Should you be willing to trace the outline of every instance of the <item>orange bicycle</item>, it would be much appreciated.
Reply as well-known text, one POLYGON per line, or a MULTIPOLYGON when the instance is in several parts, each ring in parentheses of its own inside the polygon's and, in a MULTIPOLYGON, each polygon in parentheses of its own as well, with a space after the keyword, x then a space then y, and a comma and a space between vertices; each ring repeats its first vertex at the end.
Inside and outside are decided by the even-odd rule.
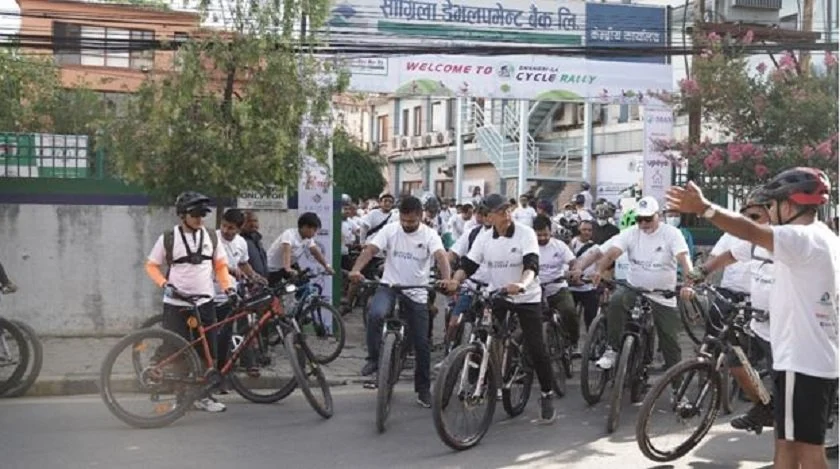
POLYGON ((133 332, 118 342, 107 355, 101 367, 100 380, 100 393, 108 409, 123 422, 138 428, 156 428, 168 425, 183 416, 196 400, 206 396, 221 384, 223 377, 228 376, 234 389, 249 400, 256 402, 273 402, 288 396, 298 385, 314 410, 325 419, 333 416, 333 404, 329 386, 316 357, 310 349, 295 317, 283 313, 282 296, 294 293, 297 288, 292 284, 281 284, 274 287, 262 287, 237 307, 235 313, 223 320, 208 326, 202 325, 197 305, 208 295, 188 295, 176 291, 174 296, 191 304, 184 312, 189 315, 187 322, 194 340, 189 341, 168 330, 152 328, 133 332), (242 335, 234 333, 231 354, 220 370, 216 370, 207 333, 220 327, 248 322, 248 330, 242 335), (238 365, 245 350, 254 355, 259 368, 258 374, 238 365), (319 397, 311 389, 310 378, 320 387, 319 397), (196 348, 204 356, 203 366, 196 348))

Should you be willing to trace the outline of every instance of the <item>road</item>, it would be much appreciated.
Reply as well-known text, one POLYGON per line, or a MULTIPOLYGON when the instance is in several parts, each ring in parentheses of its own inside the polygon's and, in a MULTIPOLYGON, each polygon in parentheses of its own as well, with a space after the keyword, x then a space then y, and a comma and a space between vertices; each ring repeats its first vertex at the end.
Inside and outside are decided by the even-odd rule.
POLYGON ((435 431, 429 410, 416 406, 409 383, 398 384, 387 433, 378 435, 373 424, 375 393, 358 385, 333 387, 336 413, 328 422, 315 415, 298 391, 282 402, 274 405, 253 405, 233 396, 224 396, 229 411, 219 414, 191 412, 170 427, 154 430, 134 430, 111 416, 97 395, 56 398, 30 398, 0 401, 0 466, 4 469, 147 468, 166 469, 258 467, 301 468, 544 468, 553 467, 576 468, 610 467, 633 468, 709 468, 772 468, 772 434, 757 436, 731 430, 724 415, 691 455, 668 465, 658 465, 643 458, 636 445, 633 430, 637 408, 627 405, 619 432, 609 436, 604 433, 606 407, 602 404, 588 410, 574 386, 568 396, 557 401, 558 421, 554 426, 539 426, 531 423, 538 409, 534 395, 524 416, 509 420, 499 404, 496 422, 480 445, 466 452, 453 452, 441 443, 435 431))

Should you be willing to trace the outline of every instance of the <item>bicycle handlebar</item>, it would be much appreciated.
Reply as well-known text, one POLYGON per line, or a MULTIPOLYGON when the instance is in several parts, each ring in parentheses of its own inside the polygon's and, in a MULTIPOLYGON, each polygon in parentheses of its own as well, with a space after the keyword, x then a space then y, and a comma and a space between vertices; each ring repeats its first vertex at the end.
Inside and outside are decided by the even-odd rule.
POLYGON ((621 286, 634 292, 641 295, 652 294, 658 294, 667 299, 672 298, 676 296, 676 292, 672 290, 656 289, 648 289, 634 286, 625 280, 615 279, 611 280, 601 279, 602 282, 608 285, 621 286))

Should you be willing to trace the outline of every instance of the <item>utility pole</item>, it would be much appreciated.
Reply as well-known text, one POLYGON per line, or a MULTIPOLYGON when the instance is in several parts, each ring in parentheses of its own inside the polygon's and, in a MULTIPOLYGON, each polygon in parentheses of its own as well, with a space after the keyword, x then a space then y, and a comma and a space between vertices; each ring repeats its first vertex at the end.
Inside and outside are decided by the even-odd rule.
MULTIPOLYGON (((705 20, 705 0, 695 0, 693 13, 694 19, 694 24, 692 32, 692 62, 691 67, 694 68, 698 60, 702 60, 699 51, 698 44, 704 40, 702 24, 705 20)), ((701 138, 702 103, 700 101, 700 97, 697 97, 698 101, 693 108, 689 112, 689 126, 688 130, 690 143, 699 143, 701 138)))
MULTIPOLYGON (((801 30, 804 32, 812 32, 813 28, 814 0, 803 0, 803 11, 802 26, 801 30)), ((806 50, 802 50, 800 54, 800 66, 803 74, 810 74, 810 52, 806 50)), ((829 17, 829 23, 831 20, 829 17)))

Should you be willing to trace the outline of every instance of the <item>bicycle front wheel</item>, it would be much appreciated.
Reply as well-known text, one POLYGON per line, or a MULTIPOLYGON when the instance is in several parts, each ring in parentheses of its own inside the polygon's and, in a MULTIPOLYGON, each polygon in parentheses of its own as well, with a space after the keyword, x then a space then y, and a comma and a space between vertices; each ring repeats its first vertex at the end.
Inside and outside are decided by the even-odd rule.
POLYGON ((502 369, 502 405, 509 417, 515 417, 521 414, 524 410, 530 397, 534 374, 533 370, 527 364, 521 344, 522 340, 521 334, 517 334, 514 338, 510 339, 507 344, 502 369))
POLYGON ((318 364, 328 364, 335 360, 340 354, 345 344, 346 338, 344 319, 331 304, 319 298, 312 301, 298 318, 301 331, 306 337, 307 345, 310 347, 318 364))
POLYGON ((394 384, 398 379, 400 368, 397 337, 394 332, 387 333, 380 349, 380 357, 377 378, 376 426, 379 433, 385 432, 385 423, 390 411, 390 403, 394 384))
POLYGON ((580 372, 581 390, 584 400, 591 406, 599 402, 604 392, 610 374, 609 370, 603 370, 596 365, 597 360, 602 356, 607 346, 607 336, 606 319, 604 315, 598 314, 591 324, 581 350, 581 368, 580 372))
POLYGON ((459 451, 468 449, 478 444, 486 433, 492 423, 495 410, 498 378, 492 361, 488 361, 484 378, 480 380, 480 369, 483 356, 483 349, 475 344, 468 344, 457 348, 448 355, 442 365, 433 389, 432 404, 433 417, 436 431, 443 442, 451 448, 459 451), (474 422, 475 427, 460 429, 457 424, 460 420, 465 427, 474 422), (450 413, 457 415, 450 418, 450 413))
POLYGON ((305 337, 296 332, 292 331, 287 333, 284 339, 284 343, 289 354, 289 359, 299 387, 312 408, 321 416, 326 419, 330 418, 333 414, 333 402, 329 385, 319 364, 305 342, 305 337), (313 392, 309 380, 312 376, 320 389, 320 396, 316 396, 313 392))
POLYGON ((620 416, 624 391, 627 381, 627 376, 635 351, 636 337, 628 334, 624 340, 614 380, 610 404, 610 410, 607 422, 607 433, 613 433, 618 426, 620 420, 620 416))
POLYGON ((699 357, 683 361, 671 368, 647 395, 638 414, 636 429, 636 439, 640 449, 647 458, 657 462, 666 462, 675 460, 685 455, 699 443, 706 434, 717 416, 722 392, 721 376, 714 363, 699 357), (679 424, 682 428, 658 430, 654 429, 653 419, 663 415, 663 422, 679 424), (681 430, 687 430, 687 436, 681 434, 681 430))
POLYGON ((562 333, 558 325, 552 321, 543 321, 543 335, 554 377, 552 386, 556 394, 560 397, 565 396, 566 392, 567 367, 568 363, 565 359, 565 344, 562 333))
POLYGON ((43 364, 43 347, 35 331, 28 325, 22 321, 12 320, 13 324, 18 327, 25 337, 28 345, 29 353, 28 365, 24 374, 19 384, 5 392, 4 397, 19 397, 25 395, 38 378, 43 364))
POLYGON ((4 318, 0 318, 0 396, 11 389, 19 386, 30 362, 29 351, 25 334, 12 322, 4 318))

